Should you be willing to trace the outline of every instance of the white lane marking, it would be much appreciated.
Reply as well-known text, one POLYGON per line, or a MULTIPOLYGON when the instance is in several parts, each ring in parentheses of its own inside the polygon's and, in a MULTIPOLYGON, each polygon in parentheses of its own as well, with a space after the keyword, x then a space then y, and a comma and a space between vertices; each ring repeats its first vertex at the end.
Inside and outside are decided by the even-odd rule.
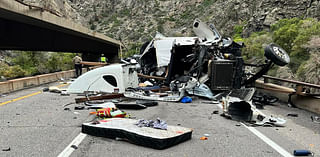
POLYGON ((263 134, 256 129, 252 127, 249 127, 242 123, 240 123, 244 126, 250 131, 257 136, 267 144, 270 146, 279 153, 283 156, 286 157, 295 157, 289 153, 284 149, 273 141, 263 134))
POLYGON ((60 157, 69 157, 75 149, 76 148, 71 147, 72 145, 76 145, 74 146, 78 147, 80 143, 84 140, 87 135, 88 134, 80 133, 65 149, 57 156, 60 157))
MULTIPOLYGON (((269 138, 260 132, 256 129, 255 128, 246 126, 244 123, 240 123, 244 126, 250 131, 258 137, 263 141, 270 146, 279 153, 283 156, 286 157, 295 157, 289 153, 280 146, 274 142, 269 138)), ((222 104, 218 103, 220 104, 216 104, 218 107, 222 109, 222 104)), ((260 113, 264 115, 261 111, 258 110, 260 113)))

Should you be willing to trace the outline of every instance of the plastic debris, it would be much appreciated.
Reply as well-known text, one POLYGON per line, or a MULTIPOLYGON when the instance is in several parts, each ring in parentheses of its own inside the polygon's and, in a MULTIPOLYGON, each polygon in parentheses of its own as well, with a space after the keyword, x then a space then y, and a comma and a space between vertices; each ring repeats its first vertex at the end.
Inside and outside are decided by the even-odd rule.
POLYGON ((5 148, 3 148, 2 151, 10 151, 12 149, 9 147, 5 148))
POLYGON ((86 103, 86 105, 87 105, 89 109, 96 109, 111 108, 116 108, 115 104, 111 102, 107 102, 99 104, 94 104, 86 103))
POLYGON ((75 106, 74 109, 77 110, 81 110, 85 109, 85 106, 75 106))
POLYGON ((219 112, 220 111, 216 110, 211 113, 213 114, 219 114, 219 112))
POLYGON ((289 113, 288 115, 287 113, 287 116, 294 117, 298 117, 298 114, 293 113, 289 113))
POLYGON ((49 92, 56 93, 61 93, 62 90, 58 87, 54 86, 50 86, 52 87, 49 87, 49 92))
POLYGON ((189 89, 186 91, 190 94, 198 96, 203 97, 210 99, 213 99, 213 94, 209 87, 208 86, 204 84, 200 84, 200 85, 193 88, 194 89, 189 89))
POLYGON ((311 116, 311 118, 312 122, 317 123, 319 123, 320 125, 320 117, 316 116, 311 116))
POLYGON ((44 89, 43 87, 43 92, 48 92, 49 91, 49 87, 45 87, 44 89))
POLYGON ((202 136, 204 137, 200 137, 200 140, 208 140, 208 137, 202 136))
POLYGON ((70 95, 69 92, 68 94, 66 90, 62 90, 60 95, 63 96, 70 96, 70 95))
POLYGON ((296 156, 309 156, 309 155, 313 156, 313 153, 311 151, 307 150, 294 150, 293 154, 296 156))
POLYGON ((90 112, 90 114, 96 114, 97 117, 104 118, 113 118, 117 117, 120 118, 124 118, 126 116, 126 112, 124 112, 120 110, 118 110, 114 108, 106 108, 102 109, 97 109, 96 112, 90 112))
POLYGON ((158 105, 158 102, 154 101, 146 100, 136 100, 136 104, 139 104, 144 105, 148 107, 150 106, 154 106, 158 105))
POLYGON ((76 149, 78 149, 78 146, 74 145, 72 145, 69 147, 76 149))
POLYGON ((183 103, 191 103, 192 102, 192 98, 188 96, 186 96, 182 98, 181 101, 183 103))

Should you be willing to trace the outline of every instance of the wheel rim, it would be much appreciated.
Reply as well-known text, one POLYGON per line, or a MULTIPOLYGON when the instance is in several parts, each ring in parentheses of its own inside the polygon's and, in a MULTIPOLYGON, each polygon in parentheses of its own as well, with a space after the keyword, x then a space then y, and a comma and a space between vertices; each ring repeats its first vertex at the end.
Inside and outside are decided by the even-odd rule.
POLYGON ((274 48, 273 46, 273 50, 277 56, 287 63, 291 62, 290 61, 288 54, 281 48, 275 46, 274 48))

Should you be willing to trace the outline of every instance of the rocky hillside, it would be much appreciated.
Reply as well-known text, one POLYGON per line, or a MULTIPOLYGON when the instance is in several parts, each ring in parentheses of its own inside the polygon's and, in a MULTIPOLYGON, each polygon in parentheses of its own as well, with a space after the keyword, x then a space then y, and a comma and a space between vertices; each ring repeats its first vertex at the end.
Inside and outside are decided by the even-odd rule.
POLYGON ((320 1, 318 0, 230 0, 145 0, 141 1, 127 0, 69 0, 70 5, 84 18, 90 28, 98 31, 117 39, 121 38, 125 41, 142 41, 147 39, 157 31, 169 36, 189 36, 193 35, 192 28, 193 19, 198 18, 215 24, 222 33, 227 36, 232 35, 234 25, 245 25, 243 35, 247 37, 250 32, 257 31, 268 28, 278 20, 283 18, 300 17, 306 18, 309 17, 320 19, 320 1))
POLYGON ((144 0, 140 1, 128 0, 39 0, 24 0, 24 2, 40 6, 57 11, 61 15, 66 18, 71 19, 92 29, 105 34, 116 39, 121 39, 126 43, 130 42, 143 41, 147 40, 158 31, 168 36, 193 36, 192 23, 195 18, 199 18, 204 21, 214 23, 224 36, 229 36, 233 35, 233 29, 235 25, 244 25, 243 36, 247 36, 252 32, 270 28, 270 26, 280 19, 286 18, 299 17, 305 18, 310 17, 320 19, 320 0, 225 0, 144 0))

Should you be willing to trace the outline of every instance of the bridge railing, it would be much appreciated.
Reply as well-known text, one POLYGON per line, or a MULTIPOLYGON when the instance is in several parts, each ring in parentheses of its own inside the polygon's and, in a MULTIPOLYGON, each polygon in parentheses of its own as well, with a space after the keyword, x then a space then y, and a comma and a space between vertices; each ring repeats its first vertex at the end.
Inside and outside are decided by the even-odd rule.
POLYGON ((294 80, 284 79, 270 76, 266 75, 263 75, 264 81, 259 81, 259 79, 256 83, 263 86, 264 89, 277 91, 285 93, 290 93, 300 95, 320 95, 320 94, 311 94, 304 91, 304 87, 314 88, 316 89, 320 89, 320 85, 303 82, 294 80), (278 85, 272 84, 269 83, 269 79, 270 80, 278 81, 284 83, 296 84, 295 89, 278 85))

